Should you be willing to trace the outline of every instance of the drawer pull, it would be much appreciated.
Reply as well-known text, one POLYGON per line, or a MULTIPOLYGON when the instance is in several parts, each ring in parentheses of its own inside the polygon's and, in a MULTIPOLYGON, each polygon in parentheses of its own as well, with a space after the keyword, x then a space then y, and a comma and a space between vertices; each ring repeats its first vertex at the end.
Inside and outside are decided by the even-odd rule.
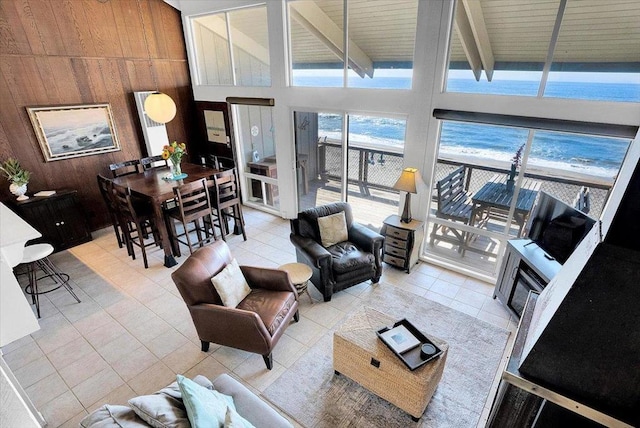
POLYGON ((375 359, 376 358, 371 358, 371 365, 377 368, 381 367, 380 366, 380 361, 375 359))

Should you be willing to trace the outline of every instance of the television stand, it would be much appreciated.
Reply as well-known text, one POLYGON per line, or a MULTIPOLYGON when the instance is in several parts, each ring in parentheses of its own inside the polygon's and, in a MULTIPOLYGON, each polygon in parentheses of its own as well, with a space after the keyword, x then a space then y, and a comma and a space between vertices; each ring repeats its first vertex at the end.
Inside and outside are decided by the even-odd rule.
POLYGON ((507 242, 507 248, 498 275, 498 279, 495 286, 493 297, 497 299, 516 316, 520 317, 529 290, 540 292, 555 276, 562 266, 559 262, 552 258, 531 239, 512 239, 507 242))

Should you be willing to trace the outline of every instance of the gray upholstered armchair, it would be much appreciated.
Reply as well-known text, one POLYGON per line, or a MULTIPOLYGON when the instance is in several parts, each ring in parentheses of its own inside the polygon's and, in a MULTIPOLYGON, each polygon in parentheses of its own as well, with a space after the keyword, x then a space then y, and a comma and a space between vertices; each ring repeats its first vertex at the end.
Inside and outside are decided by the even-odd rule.
POLYGON ((350 205, 346 203, 333 203, 324 206, 308 209, 299 213, 297 219, 291 220, 291 230, 290 239, 296 249, 297 261, 309 265, 312 270, 312 282, 323 295, 325 301, 330 301, 333 293, 371 279, 373 283, 377 283, 382 275, 381 255, 384 237, 368 228, 353 221, 353 217, 350 205), (349 240, 324 247, 321 240, 318 218, 334 214, 344 211, 349 240))

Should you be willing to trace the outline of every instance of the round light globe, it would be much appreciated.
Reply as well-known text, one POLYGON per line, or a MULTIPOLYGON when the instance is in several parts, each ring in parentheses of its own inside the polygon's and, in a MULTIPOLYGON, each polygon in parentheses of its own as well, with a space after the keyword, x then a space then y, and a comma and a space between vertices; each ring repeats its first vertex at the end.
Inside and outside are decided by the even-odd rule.
POLYGON ((166 94, 158 92, 154 92, 145 99, 144 106, 145 111, 149 118, 159 123, 166 123, 172 120, 176 114, 176 106, 174 101, 166 94))

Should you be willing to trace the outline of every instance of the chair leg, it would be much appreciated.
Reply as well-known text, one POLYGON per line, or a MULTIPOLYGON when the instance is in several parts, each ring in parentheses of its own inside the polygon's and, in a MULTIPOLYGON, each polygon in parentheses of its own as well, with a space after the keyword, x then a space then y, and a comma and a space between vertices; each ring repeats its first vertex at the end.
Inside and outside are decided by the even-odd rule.
POLYGON ((27 286, 31 291, 32 303, 36 308, 37 318, 41 318, 39 304, 39 297, 37 287, 37 273, 35 267, 35 263, 29 263, 27 267, 29 280, 29 285, 27 286))
POLYGON ((210 344, 209 342, 201 340, 201 348, 202 352, 208 352, 210 344))
POLYGON ((236 220, 237 222, 241 228, 244 241, 247 241, 246 231, 245 230, 245 225, 242 210, 241 205, 237 205, 234 207, 234 211, 237 207, 237 215, 236 220))
POLYGON ((38 262, 42 271, 46 274, 51 276, 54 281, 62 285, 74 298, 79 304, 81 301, 75 293, 72 288, 68 281, 69 276, 63 273, 53 264, 48 257, 46 257, 38 262), (64 275, 68 278, 66 279, 62 276, 64 275))
POLYGON ((144 242, 144 238, 141 232, 142 224, 136 224, 136 226, 138 230, 138 238, 140 243, 141 251, 143 256, 143 260, 145 269, 148 268, 148 263, 145 246, 144 242))
POLYGON ((112 223, 113 227, 117 240, 119 248, 122 248, 123 244, 123 240, 121 237, 120 230, 119 232, 118 224, 116 219, 112 218, 112 223))
POLYGON ((273 366, 273 362, 272 353, 267 354, 269 355, 263 355, 263 358, 265 363, 268 370, 271 370, 273 366))
POLYGON ((218 215, 218 220, 219 222, 222 239, 222 240, 226 242, 226 238, 227 230, 226 225, 227 225, 225 216, 224 211, 220 210, 217 211, 218 215))
POLYGON ((295 322, 299 322, 299 311, 297 310, 293 317, 295 322))
POLYGON ((174 219, 168 216, 167 216, 165 221, 167 226, 168 226, 167 231, 170 235, 170 240, 173 252, 177 257, 181 257, 180 244, 178 240, 177 232, 174 219))

